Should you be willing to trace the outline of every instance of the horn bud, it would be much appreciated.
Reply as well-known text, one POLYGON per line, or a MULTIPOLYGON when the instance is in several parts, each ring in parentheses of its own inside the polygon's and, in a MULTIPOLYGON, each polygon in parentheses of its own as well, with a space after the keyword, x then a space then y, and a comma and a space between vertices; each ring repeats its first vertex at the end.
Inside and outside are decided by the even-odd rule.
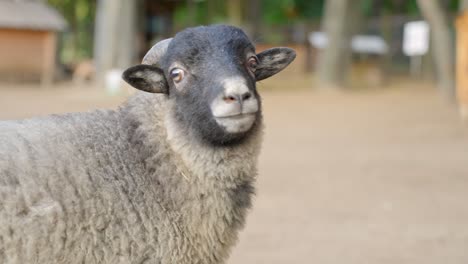
POLYGON ((143 59, 142 64, 153 65, 158 65, 158 63, 161 59, 166 53, 169 45, 172 39, 173 38, 169 38, 158 42, 147 52, 143 59))

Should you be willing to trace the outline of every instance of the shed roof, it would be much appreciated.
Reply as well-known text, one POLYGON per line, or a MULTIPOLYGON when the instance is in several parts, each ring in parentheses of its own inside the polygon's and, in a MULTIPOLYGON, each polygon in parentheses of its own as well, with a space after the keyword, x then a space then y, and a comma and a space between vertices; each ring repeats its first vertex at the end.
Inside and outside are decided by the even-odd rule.
POLYGON ((57 11, 41 1, 0 0, 0 28, 28 29, 33 30, 50 30, 57 31, 64 30, 67 24, 64 18, 57 11))

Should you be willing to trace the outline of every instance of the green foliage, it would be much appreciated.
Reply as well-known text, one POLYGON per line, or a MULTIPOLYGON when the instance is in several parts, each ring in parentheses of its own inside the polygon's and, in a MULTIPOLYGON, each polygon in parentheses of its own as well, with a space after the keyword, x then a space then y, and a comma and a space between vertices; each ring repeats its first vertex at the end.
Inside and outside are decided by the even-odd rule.
POLYGON ((304 0, 295 0, 296 8, 298 11, 300 17, 304 18, 313 19, 320 18, 322 15, 323 10, 325 2, 325 0, 318 0, 314 1, 304 0))
POLYGON ((225 10, 224 1, 216 0, 207 0, 205 1, 196 1, 195 4, 194 21, 190 21, 189 9, 186 2, 178 7, 173 14, 175 27, 179 29, 184 27, 191 26, 190 24, 191 22, 196 25, 201 24, 221 23, 226 22, 227 16, 225 10), (209 8, 210 1, 214 2, 214 6, 216 10, 211 14, 209 8), (220 11, 220 4, 223 7, 220 11))
POLYGON ((315 1, 307 0, 262 0, 262 19, 265 23, 272 24, 285 24, 299 20, 310 19, 316 19, 321 17, 325 0, 313 0, 315 1))
POLYGON ((47 3, 53 7, 64 16, 69 26, 67 31, 63 35, 63 48, 61 56, 62 60, 67 63, 78 61, 92 56, 93 44, 93 36, 96 4, 96 0, 48 0, 47 3))
POLYGON ((295 0, 262 0, 262 18, 266 23, 271 24, 286 24, 296 17, 297 15, 295 12, 295 0))

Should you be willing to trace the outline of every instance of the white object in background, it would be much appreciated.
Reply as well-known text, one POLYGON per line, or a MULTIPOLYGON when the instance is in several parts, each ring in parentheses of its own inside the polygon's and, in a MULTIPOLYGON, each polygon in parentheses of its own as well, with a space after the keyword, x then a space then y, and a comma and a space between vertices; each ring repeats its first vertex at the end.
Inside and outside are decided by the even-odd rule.
POLYGON ((385 41, 382 37, 374 35, 357 35, 352 38, 351 45, 352 50, 357 53, 368 54, 375 54, 382 55, 387 53, 388 51, 388 47, 385 41))
MULTIPOLYGON (((356 53, 367 54, 375 54, 382 55, 388 53, 388 45, 382 37, 374 35, 354 35, 351 40, 351 47, 352 51, 356 53)), ((316 48, 321 49, 325 48, 328 44, 328 38, 326 34, 322 32, 312 32, 309 35, 308 41, 316 48)))
POLYGON ((412 76, 420 76, 422 72, 422 56, 428 52, 429 48, 429 26, 427 22, 423 21, 416 21, 412 22, 405 23, 403 34, 403 50, 404 54, 411 57, 410 62, 410 71, 412 76))
POLYGON ((312 32, 311 34, 310 32, 308 39, 310 44, 316 48, 321 49, 325 48, 328 44, 328 39, 325 33, 321 32, 312 32))
POLYGON ((105 76, 105 85, 107 93, 111 95, 115 95, 121 92, 122 90, 123 85, 123 81, 121 77, 123 72, 122 70, 118 69, 113 69, 109 71, 108 71, 105 76))
POLYGON ((427 22, 423 21, 415 21, 413 22, 409 22, 405 24, 403 34, 403 51, 405 55, 410 56, 421 56, 427 53, 429 48, 429 26, 427 22))

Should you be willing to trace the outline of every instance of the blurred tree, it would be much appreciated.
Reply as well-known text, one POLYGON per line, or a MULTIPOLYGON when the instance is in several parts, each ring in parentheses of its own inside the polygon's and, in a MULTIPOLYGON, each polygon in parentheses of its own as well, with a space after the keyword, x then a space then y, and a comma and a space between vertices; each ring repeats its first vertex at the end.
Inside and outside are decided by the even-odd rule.
POLYGON ((136 17, 137 1, 117 0, 99 0, 97 8, 95 39, 94 39, 96 75, 99 81, 103 81, 106 73, 112 69, 118 68, 122 69, 130 66, 135 60, 137 54, 136 43, 136 31, 137 21, 136 17))
POLYGON ((294 0, 296 10, 299 17, 301 18, 310 20, 311 19, 316 19, 321 17, 322 15, 325 2, 325 0, 316 0, 312 1, 308 0, 294 0))
POLYGON ((268 24, 274 25, 283 24, 287 24, 291 22, 291 18, 295 18, 295 4, 294 0, 262 0, 262 11, 261 16, 263 21, 268 24))
POLYGON ((459 9, 461 11, 468 10, 468 0, 460 0, 459 9))
POLYGON ((187 26, 193 26, 196 24, 197 6, 195 0, 186 0, 187 10, 187 26))
POLYGON ((95 34, 94 47, 96 74, 100 82, 103 81, 106 72, 115 67, 115 61, 114 57, 117 50, 117 36, 119 13, 119 8, 120 0, 99 0, 98 2, 96 14, 96 29, 95 34))
POLYGON ((452 37, 450 24, 447 19, 446 14, 439 1, 418 0, 419 7, 424 17, 428 22, 430 26, 432 34, 431 38, 433 46, 432 50, 434 59, 439 86, 447 97, 453 98, 454 94, 454 48, 453 37, 452 37))
POLYGON ((322 19, 322 30, 326 35, 328 39, 326 47, 320 53, 318 57, 318 81, 320 86, 329 87, 344 87, 348 68, 349 68, 351 52, 350 47, 350 41, 354 30, 356 29, 354 24, 359 17, 360 13, 360 5, 356 5, 355 1, 343 0, 327 0, 325 6, 324 15, 322 19), (348 22, 353 20, 353 24, 348 22))
POLYGON ((228 16, 228 22, 233 25, 240 26, 242 23, 242 1, 240 0, 227 0, 226 3, 227 12, 228 16))
POLYGON ((206 0, 202 1, 198 0, 186 0, 176 5, 175 11, 173 17, 173 21, 174 28, 171 30, 180 30, 185 27, 203 24, 222 23, 226 23, 227 19, 227 5, 225 1, 221 0, 206 0))
POLYGON ((204 15, 207 19, 206 23, 218 23, 225 20, 226 14, 225 5, 226 5, 225 1, 221 0, 205 0, 206 4, 206 13, 207 11, 206 15, 204 15))
POLYGON ((216 13, 216 0, 206 0, 207 10, 207 16, 210 21, 209 21, 210 23, 216 13))
POLYGON ((262 1, 260 0, 251 0, 249 1, 248 16, 248 20, 250 25, 251 31, 251 35, 254 40, 258 39, 261 33, 261 30, 262 22, 260 14, 262 13, 262 1))
POLYGON ((68 31, 64 36, 63 43, 64 47, 62 56, 63 61, 68 63, 86 58, 90 58, 92 56, 93 46, 93 38, 94 24, 96 5, 96 0, 48 0, 47 3, 56 8, 66 19, 69 25, 68 31))

